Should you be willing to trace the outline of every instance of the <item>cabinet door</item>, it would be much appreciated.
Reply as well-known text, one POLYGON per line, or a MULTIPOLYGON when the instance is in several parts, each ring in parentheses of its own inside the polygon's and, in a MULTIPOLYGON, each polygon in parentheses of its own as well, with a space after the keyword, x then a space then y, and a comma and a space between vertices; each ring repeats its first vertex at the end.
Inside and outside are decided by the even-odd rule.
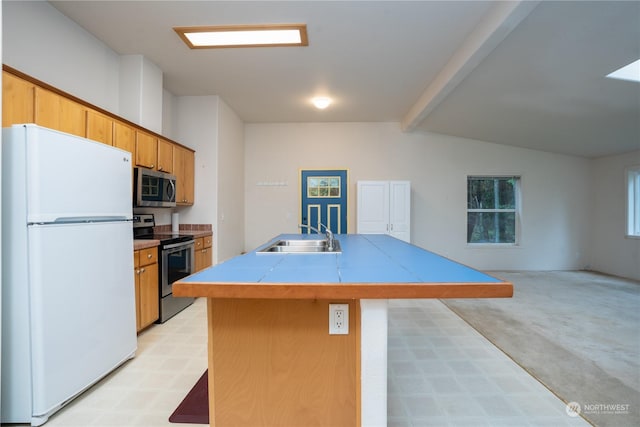
POLYGON ((173 144, 167 141, 162 139, 158 139, 157 158, 157 170, 162 172, 173 173, 173 144))
POLYGON ((29 123, 34 123, 34 91, 35 85, 17 77, 3 70, 2 79, 2 127, 7 127, 14 124, 29 123))
POLYGON ((144 328, 156 321, 159 317, 159 293, 158 270, 158 264, 151 264, 140 268, 140 328, 144 328))
POLYGON ((34 115, 35 123, 44 127, 59 130, 59 124, 60 120, 59 113, 59 96, 52 92, 35 86, 35 100, 34 115))
POLYGON ((204 245, 204 238, 198 238, 194 240, 195 263, 194 267, 196 272, 201 270, 205 267, 206 261, 205 256, 203 251, 204 245))
POLYGON ((136 131, 136 146, 135 161, 136 165, 151 169, 155 169, 157 165, 157 138, 149 134, 140 131, 136 131))
POLYGON ((114 146, 127 151, 133 154, 135 153, 135 130, 129 126, 123 123, 117 121, 114 123, 113 144, 114 146))
POLYGON ((139 251, 134 251, 134 272, 135 294, 136 320, 136 330, 138 333, 141 329, 140 322, 140 279, 139 256, 139 251))
POLYGON ((194 185, 195 163, 195 153, 189 150, 184 150, 186 151, 185 156, 184 179, 185 185, 184 189, 185 199, 185 204, 192 205, 194 204, 195 197, 194 194, 194 185))
POLYGON ((60 96, 59 101, 60 108, 59 125, 58 129, 64 132, 83 137, 86 137, 86 113, 87 109, 83 105, 60 96))
POLYGON ((113 120, 110 118, 94 110, 87 110, 87 123, 86 138, 109 145, 113 145, 113 120))
POLYGON ((176 177, 176 201, 178 205, 193 205, 194 201, 194 162, 195 160, 193 152, 182 147, 176 146, 174 148, 174 165, 173 172, 176 177))
POLYGON ((409 181, 391 181, 389 184, 389 211, 390 233, 392 236, 410 243, 410 200, 411 194, 409 181))
POLYGON ((387 181, 359 181, 357 185, 357 197, 358 201, 357 212, 357 233, 364 234, 387 234, 389 230, 389 184, 387 181))
POLYGON ((37 124, 46 127, 79 136, 86 137, 86 108, 82 105, 52 92, 35 86, 35 105, 34 109, 35 115, 34 119, 37 124))

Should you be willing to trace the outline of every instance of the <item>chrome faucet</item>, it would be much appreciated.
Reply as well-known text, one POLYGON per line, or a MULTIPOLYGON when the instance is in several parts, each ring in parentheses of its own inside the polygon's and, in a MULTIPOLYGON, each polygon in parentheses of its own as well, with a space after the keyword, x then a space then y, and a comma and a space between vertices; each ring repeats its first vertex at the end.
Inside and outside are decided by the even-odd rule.
POLYGON ((322 232, 315 228, 309 225, 303 224, 298 225, 299 228, 306 228, 311 230, 317 233, 318 234, 322 234, 322 232))
POLYGON ((327 243, 327 248, 329 251, 333 251, 334 249, 335 244, 335 240, 333 232, 325 225, 321 223, 320 222, 320 226, 324 228, 326 233, 327 243))
MULTIPOLYGON (((326 233, 327 245, 327 250, 329 251, 333 251, 335 247, 335 238, 333 232, 325 225, 319 222, 320 228, 324 227, 326 233)), ((298 227, 302 229, 302 228, 306 228, 311 230, 319 234, 323 233, 319 230, 309 225, 304 224, 300 224, 298 227)))

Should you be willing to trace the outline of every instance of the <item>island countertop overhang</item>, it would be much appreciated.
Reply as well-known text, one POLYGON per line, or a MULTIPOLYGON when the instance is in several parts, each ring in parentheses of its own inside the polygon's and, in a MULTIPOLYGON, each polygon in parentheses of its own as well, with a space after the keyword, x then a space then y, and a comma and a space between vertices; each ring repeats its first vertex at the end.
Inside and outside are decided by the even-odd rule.
POLYGON ((447 298, 510 298, 513 294, 512 284, 415 246, 386 235, 336 235, 342 247, 342 254, 259 254, 259 250, 279 239, 319 239, 318 235, 282 234, 253 251, 229 260, 174 283, 173 296, 186 296, 216 298, 303 299, 362 299, 447 298))

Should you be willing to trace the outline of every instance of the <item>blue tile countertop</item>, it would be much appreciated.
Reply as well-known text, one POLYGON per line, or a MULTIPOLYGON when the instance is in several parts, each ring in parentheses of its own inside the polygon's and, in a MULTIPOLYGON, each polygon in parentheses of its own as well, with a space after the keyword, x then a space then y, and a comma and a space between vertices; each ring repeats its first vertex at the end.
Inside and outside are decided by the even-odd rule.
POLYGON ((513 289, 511 284, 423 249, 386 235, 361 235, 355 234, 335 235, 342 248, 342 253, 323 254, 303 253, 257 253, 261 249, 280 239, 321 239, 317 234, 281 234, 252 252, 234 258, 185 278, 173 285, 173 295, 219 298, 269 298, 302 299, 347 298, 351 299, 434 298, 479 298, 512 297, 513 289))

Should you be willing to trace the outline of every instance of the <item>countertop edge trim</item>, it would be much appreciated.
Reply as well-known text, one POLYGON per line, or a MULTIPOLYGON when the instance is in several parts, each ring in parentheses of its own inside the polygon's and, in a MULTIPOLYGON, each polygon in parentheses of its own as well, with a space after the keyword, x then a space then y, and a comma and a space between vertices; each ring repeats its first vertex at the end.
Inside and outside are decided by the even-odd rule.
POLYGON ((278 299, 331 299, 335 298, 356 299, 402 299, 409 298, 413 299, 428 298, 434 299, 475 298, 509 298, 513 296, 513 286, 510 282, 489 283, 485 282, 451 283, 300 283, 227 283, 205 282, 176 282, 173 286, 173 292, 174 296, 216 298, 255 298, 278 299))

